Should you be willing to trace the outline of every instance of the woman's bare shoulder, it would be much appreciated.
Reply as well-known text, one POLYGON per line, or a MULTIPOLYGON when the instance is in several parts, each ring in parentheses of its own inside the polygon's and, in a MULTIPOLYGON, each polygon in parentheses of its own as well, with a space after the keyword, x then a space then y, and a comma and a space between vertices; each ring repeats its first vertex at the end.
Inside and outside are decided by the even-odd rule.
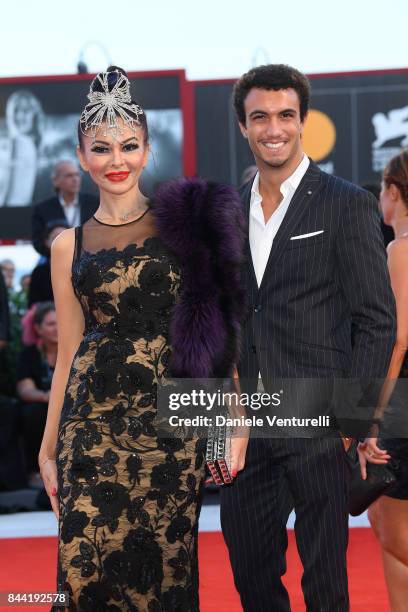
POLYGON ((63 231, 56 237, 51 246, 51 263, 53 267, 57 266, 70 267, 72 263, 72 259, 74 255, 75 245, 75 230, 73 227, 63 231))
POLYGON ((388 257, 390 257, 398 259, 402 257, 406 258, 408 254, 408 235, 403 237, 397 238, 388 244, 387 249, 388 257))
POLYGON ((58 257, 58 259, 72 257, 75 245, 75 228, 70 228, 65 230, 54 239, 51 246, 51 257, 53 258, 58 257))

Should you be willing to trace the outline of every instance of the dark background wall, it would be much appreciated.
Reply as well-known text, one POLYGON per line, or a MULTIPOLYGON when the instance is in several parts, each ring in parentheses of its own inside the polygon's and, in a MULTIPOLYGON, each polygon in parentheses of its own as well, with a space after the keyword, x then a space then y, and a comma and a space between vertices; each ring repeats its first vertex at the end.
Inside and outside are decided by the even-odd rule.
MULTIPOLYGON (((325 157, 316 160, 322 168, 357 183, 378 182, 387 159, 403 146, 408 146, 408 70, 397 71, 327 75, 311 75, 312 93, 311 108, 323 112, 334 124, 336 137, 334 146, 325 157), (377 138, 372 118, 376 115, 386 139, 377 147, 373 146, 377 138)), ((200 175, 228 183, 237 184, 244 169, 253 162, 252 155, 238 128, 231 104, 233 81, 218 82, 199 82, 195 84, 195 102, 197 157, 197 170, 200 175)))
MULTIPOLYGON (((389 158, 408 144, 408 69, 327 75, 311 75, 312 91, 311 112, 318 120, 305 138, 306 151, 324 170, 339 175, 356 183, 379 182, 382 169, 389 158), (318 122, 323 118, 334 134, 333 141, 324 156, 314 157, 314 143, 325 138, 325 127, 318 122)), ((165 166, 165 179, 177 174, 198 175, 217 181, 238 185, 244 169, 253 163, 252 153, 239 130, 231 102, 231 96, 234 80, 186 82, 184 70, 155 73, 131 73, 131 78, 136 97, 144 108, 155 110, 180 109, 181 123, 178 151, 174 150, 174 139, 167 155, 165 166)), ((67 133, 62 147, 71 147, 73 153, 76 141, 75 126, 89 87, 90 75, 66 76, 0 80, 0 163, 8 155, 7 146, 8 130, 6 116, 7 102, 14 91, 28 90, 40 101, 43 113, 54 120, 57 134, 60 125, 67 133)), ((37 170, 42 182, 37 181, 31 204, 23 206, 11 206, 6 202, 0 203, 0 242, 30 238, 31 205, 37 200, 53 193, 49 170, 58 157, 50 156, 49 167, 37 170)), ((92 189, 90 182, 85 179, 83 188, 92 189)), ((153 159, 151 174, 160 161, 153 159)), ((2 169, 0 165, 0 196, 1 192, 2 169)))

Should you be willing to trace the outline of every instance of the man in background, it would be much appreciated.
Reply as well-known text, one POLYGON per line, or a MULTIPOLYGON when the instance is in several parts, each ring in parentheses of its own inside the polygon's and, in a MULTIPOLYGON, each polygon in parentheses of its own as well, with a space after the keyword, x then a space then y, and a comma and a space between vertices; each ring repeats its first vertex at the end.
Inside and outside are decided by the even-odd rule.
POLYGON ((14 280, 16 271, 14 262, 10 259, 5 259, 0 262, 1 271, 3 274, 4 280, 7 290, 12 290, 14 285, 14 280))
POLYGON ((56 164, 53 173, 53 182, 56 193, 56 195, 35 205, 33 209, 32 222, 32 240, 34 248, 42 255, 47 255, 44 239, 48 224, 52 221, 62 220, 68 223, 69 227, 75 227, 81 225, 92 216, 98 207, 98 197, 80 192, 81 183, 81 179, 78 167, 71 161, 61 161, 56 164))
POLYGON ((70 227, 64 220, 49 221, 45 231, 44 244, 47 255, 43 257, 31 273, 31 282, 28 290, 27 303, 29 309, 32 305, 39 302, 47 302, 54 301, 51 278, 51 245, 55 238, 66 229, 70 227))

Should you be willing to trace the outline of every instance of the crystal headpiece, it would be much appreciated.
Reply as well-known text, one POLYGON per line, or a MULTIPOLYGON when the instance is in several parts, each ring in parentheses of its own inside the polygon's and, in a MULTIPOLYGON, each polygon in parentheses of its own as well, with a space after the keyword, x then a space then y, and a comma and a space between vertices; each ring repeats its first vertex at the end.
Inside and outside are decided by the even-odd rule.
POLYGON ((132 103, 129 80, 123 73, 118 70, 114 70, 107 72, 99 73, 93 80, 90 87, 90 91, 88 95, 89 102, 85 107, 80 118, 80 126, 83 133, 94 137, 105 121, 105 129, 103 133, 106 136, 109 131, 116 138, 123 130, 118 122, 118 118, 122 119, 124 124, 132 128, 140 125, 139 116, 144 112, 141 107, 136 104, 132 103), (102 91, 94 91, 96 82, 99 82, 102 91))

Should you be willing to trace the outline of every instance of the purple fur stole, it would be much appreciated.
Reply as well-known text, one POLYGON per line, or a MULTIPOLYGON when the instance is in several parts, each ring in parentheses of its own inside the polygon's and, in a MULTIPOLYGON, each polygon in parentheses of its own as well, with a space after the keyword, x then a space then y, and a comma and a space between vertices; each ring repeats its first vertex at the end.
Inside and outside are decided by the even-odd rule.
POLYGON ((232 366, 237 361, 239 352, 240 326, 243 317, 244 301, 241 278, 241 268, 245 235, 245 225, 241 202, 238 194, 233 188, 199 179, 179 179, 162 185, 158 190, 153 203, 153 211, 156 217, 160 236, 167 248, 176 255, 181 271, 181 289, 174 309, 170 328, 172 351, 170 369, 172 376, 200 378, 225 377, 230 375, 232 366))

